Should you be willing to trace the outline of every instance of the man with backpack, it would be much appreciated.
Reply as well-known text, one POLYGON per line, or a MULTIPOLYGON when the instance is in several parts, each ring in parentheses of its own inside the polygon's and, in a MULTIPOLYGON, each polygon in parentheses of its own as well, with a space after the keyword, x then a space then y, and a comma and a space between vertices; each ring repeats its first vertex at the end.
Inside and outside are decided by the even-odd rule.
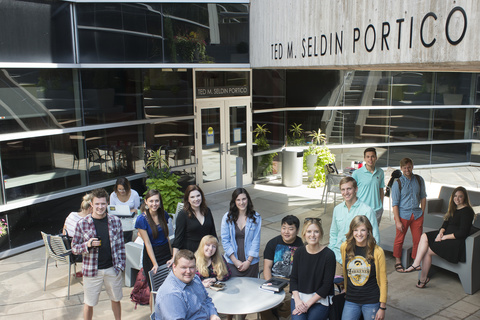
POLYGON ((377 156, 376 149, 371 147, 364 150, 364 157, 365 165, 353 172, 352 176, 357 182, 358 188, 358 192, 357 194, 358 198, 371 207, 375 211, 378 226, 379 226, 384 209, 383 210, 384 190, 385 185, 384 178, 384 173, 382 169, 376 167, 377 156))
POLYGON ((413 173, 413 161, 409 158, 403 158, 400 162, 400 168, 403 174, 400 178, 396 179, 392 186, 391 194, 392 204, 396 228, 396 234, 394 244, 393 255, 396 260, 395 269, 399 272, 404 272, 404 267, 401 263, 402 249, 405 236, 410 226, 413 242, 412 255, 412 259, 415 259, 419 241, 423 231, 424 212, 426 204, 426 195, 424 179, 420 176, 413 173))

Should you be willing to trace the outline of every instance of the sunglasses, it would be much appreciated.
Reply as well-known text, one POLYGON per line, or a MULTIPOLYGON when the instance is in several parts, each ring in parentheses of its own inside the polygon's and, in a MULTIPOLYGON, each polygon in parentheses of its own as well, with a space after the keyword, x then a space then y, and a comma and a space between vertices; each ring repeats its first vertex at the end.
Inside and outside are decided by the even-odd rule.
POLYGON ((304 223, 308 222, 309 221, 315 221, 321 224, 322 222, 321 218, 307 217, 306 219, 305 217, 304 223))

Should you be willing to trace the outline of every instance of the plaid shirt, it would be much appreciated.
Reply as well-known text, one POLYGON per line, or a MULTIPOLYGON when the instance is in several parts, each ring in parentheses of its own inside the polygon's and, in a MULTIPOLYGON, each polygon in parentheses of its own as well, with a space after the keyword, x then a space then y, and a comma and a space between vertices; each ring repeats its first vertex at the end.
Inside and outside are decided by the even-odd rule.
MULTIPOLYGON (((93 218, 89 215, 78 222, 75 230, 75 234, 72 241, 72 252, 77 255, 83 254, 83 275, 87 277, 93 277, 97 275, 98 271, 98 263, 99 249, 94 247, 88 249, 88 240, 97 236, 93 218)), ((117 274, 125 269, 125 265, 126 259, 124 239, 121 222, 119 218, 107 214, 108 220, 108 226, 112 257, 113 266, 117 274)))

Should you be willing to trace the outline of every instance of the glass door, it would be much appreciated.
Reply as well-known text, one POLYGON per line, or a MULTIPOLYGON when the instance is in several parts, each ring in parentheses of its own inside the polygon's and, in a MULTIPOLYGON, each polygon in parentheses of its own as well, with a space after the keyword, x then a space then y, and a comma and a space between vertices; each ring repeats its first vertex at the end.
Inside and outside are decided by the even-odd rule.
POLYGON ((251 136, 250 132, 251 124, 251 110, 250 99, 229 98, 227 99, 219 99, 197 100, 196 120, 197 122, 196 145, 200 151, 198 159, 197 181, 204 191, 208 193, 236 187, 237 165, 237 157, 242 159, 241 173, 244 185, 252 183, 251 166, 251 136))

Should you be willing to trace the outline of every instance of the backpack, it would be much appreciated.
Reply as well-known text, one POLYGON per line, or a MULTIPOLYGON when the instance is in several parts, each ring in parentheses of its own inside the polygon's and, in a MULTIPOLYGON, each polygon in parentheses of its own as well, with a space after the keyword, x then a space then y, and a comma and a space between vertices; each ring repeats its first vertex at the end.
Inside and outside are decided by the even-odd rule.
MULTIPOLYGON (((401 171, 397 169, 398 170, 393 171, 391 175, 391 177, 386 187, 385 195, 386 197, 390 197, 391 190, 394 183, 396 180, 398 183, 400 193, 401 191, 401 187, 402 189, 400 177, 402 176, 402 172, 401 171)), ((420 189, 421 187, 420 176, 416 174, 413 174, 415 177, 419 186, 420 189)))
POLYGON ((148 305, 150 300, 150 289, 142 267, 138 273, 136 279, 133 290, 132 291, 130 297, 132 302, 135 302, 135 310, 137 306, 137 304, 144 305, 148 305))

